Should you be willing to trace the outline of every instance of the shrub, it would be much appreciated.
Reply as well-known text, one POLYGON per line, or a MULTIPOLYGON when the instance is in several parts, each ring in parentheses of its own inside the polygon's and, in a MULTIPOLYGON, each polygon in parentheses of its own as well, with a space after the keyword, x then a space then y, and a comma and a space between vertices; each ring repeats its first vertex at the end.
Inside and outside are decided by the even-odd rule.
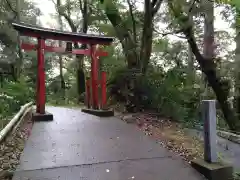
POLYGON ((112 77, 109 81, 108 85, 110 96, 117 101, 125 104, 127 111, 132 112, 140 111, 153 110, 163 115, 176 120, 191 121, 195 121, 199 119, 199 105, 200 99, 199 99, 201 91, 199 87, 194 85, 182 71, 178 69, 172 69, 167 72, 164 72, 160 69, 154 69, 150 71, 144 76, 136 70, 131 70, 124 68, 122 68, 114 73, 112 77))
POLYGON ((26 82, 22 77, 18 82, 8 82, 4 84, 0 94, 0 113, 1 117, 4 117, 12 114, 12 113, 17 111, 20 107, 21 106, 28 102, 32 101, 34 96, 34 92, 33 90, 26 82))

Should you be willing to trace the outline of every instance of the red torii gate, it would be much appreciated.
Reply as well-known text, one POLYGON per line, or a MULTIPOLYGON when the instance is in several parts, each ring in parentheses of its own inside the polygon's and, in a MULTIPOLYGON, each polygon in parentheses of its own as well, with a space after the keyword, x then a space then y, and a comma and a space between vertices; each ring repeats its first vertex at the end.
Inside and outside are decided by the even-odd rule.
POLYGON ((107 52, 99 51, 95 48, 97 44, 102 45, 110 45, 114 39, 111 37, 107 37, 77 33, 68 32, 34 26, 28 24, 22 23, 12 23, 13 26, 19 33, 22 36, 34 37, 38 39, 37 45, 33 44, 22 43, 21 48, 25 50, 37 50, 38 67, 37 76, 37 86, 36 111, 33 115, 34 120, 53 120, 53 115, 46 112, 45 109, 45 81, 44 58, 44 52, 56 52, 61 53, 82 54, 86 55, 91 56, 91 84, 88 79, 86 83, 87 87, 87 93, 86 91, 87 99, 87 104, 89 109, 84 109, 81 111, 86 112, 100 116, 109 116, 113 115, 113 111, 109 110, 104 110, 106 103, 106 73, 102 72, 101 78, 102 96, 102 101, 99 105, 98 92, 98 87, 99 83, 98 76, 98 56, 108 56, 107 52), (45 43, 46 39, 58 40, 67 41, 67 48, 47 46, 45 43), (80 43, 89 45, 89 49, 72 49, 72 44, 68 42, 80 43))

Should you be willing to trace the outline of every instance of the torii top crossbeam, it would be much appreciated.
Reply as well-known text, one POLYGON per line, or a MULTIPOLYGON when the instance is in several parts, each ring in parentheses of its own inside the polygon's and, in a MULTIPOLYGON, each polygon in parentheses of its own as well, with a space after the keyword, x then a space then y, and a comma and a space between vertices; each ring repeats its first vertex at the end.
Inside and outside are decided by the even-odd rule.
POLYGON ((64 31, 57 30, 35 26, 29 24, 23 23, 12 23, 13 26, 21 35, 26 36, 39 38, 40 37, 44 39, 50 39, 57 40, 68 41, 77 42, 85 44, 93 44, 91 45, 97 44, 104 45, 108 45, 112 43, 113 39, 112 37, 108 37, 93 35, 80 33, 76 33, 64 31))

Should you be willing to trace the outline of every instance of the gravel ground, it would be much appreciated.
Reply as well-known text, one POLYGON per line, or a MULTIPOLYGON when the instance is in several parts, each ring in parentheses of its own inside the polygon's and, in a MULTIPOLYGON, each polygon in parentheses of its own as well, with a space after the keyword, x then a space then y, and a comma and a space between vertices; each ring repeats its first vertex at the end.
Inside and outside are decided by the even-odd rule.
POLYGON ((8 180, 12 179, 13 172, 14 172, 19 163, 20 156, 24 148, 24 144, 28 137, 29 137, 31 128, 32 126, 31 115, 31 111, 29 111, 25 116, 21 123, 16 129, 16 130, 9 134, 5 141, 0 144, 0 179, 3 180, 8 180))

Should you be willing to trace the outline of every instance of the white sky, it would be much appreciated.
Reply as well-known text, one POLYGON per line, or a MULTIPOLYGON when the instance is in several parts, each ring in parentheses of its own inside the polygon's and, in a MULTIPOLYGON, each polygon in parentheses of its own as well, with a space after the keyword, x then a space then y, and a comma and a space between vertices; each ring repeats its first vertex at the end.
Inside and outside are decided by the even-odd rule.
POLYGON ((55 7, 51 0, 32 0, 32 1, 37 4, 35 5, 39 8, 40 8, 42 15, 40 18, 41 24, 45 27, 52 28, 56 23, 56 22, 52 20, 51 14, 57 13, 56 12, 55 7), (54 25, 53 26, 50 24, 54 23, 54 25))
MULTIPOLYGON (((56 13, 56 11, 53 2, 52 4, 52 0, 31 0, 36 3, 37 7, 39 7, 43 15, 40 17, 42 25, 45 27, 51 27, 53 22, 51 15, 50 17, 51 12, 52 14, 56 13)), ((225 30, 227 29, 231 31, 229 28, 229 24, 223 20, 219 16, 220 9, 218 8, 219 9, 215 9, 215 18, 216 16, 215 23, 215 28, 218 29, 225 30)))
MULTIPOLYGON (((53 0, 32 0, 35 4, 36 2, 36 6, 39 7, 42 13, 42 16, 38 18, 41 22, 41 25, 48 28, 54 28, 58 26, 56 20, 54 20, 51 16, 51 14, 55 14, 56 12, 55 7, 52 1, 53 0)), ((221 10, 221 8, 215 8, 215 23, 214 21, 215 30, 225 30, 232 34, 235 32, 234 29, 230 28, 230 24, 221 18, 220 14, 221 10)), ((177 36, 171 35, 167 36, 172 40, 174 40, 179 39, 175 37, 177 36)), ((227 47, 232 50, 235 49, 235 45, 234 40, 232 44, 230 47, 227 47)), ((165 31, 164 30, 166 26, 167 25, 163 24, 159 27, 161 27, 161 31, 165 31)))
MULTIPOLYGON (((39 7, 43 15, 39 18, 43 27, 53 28, 57 26, 57 22, 51 17, 51 14, 55 14, 56 12, 54 5, 52 1, 53 0, 31 0, 36 3, 37 7, 39 7)), ((230 25, 225 21, 221 18, 220 14, 221 8, 215 8, 215 20, 214 25, 216 30, 226 30, 231 33, 234 33, 234 30, 230 28, 230 25)), ((164 30, 165 26, 166 25, 162 25, 160 26, 164 29, 161 30, 164 30)), ((171 39, 175 37, 176 36, 169 36, 171 39)))

